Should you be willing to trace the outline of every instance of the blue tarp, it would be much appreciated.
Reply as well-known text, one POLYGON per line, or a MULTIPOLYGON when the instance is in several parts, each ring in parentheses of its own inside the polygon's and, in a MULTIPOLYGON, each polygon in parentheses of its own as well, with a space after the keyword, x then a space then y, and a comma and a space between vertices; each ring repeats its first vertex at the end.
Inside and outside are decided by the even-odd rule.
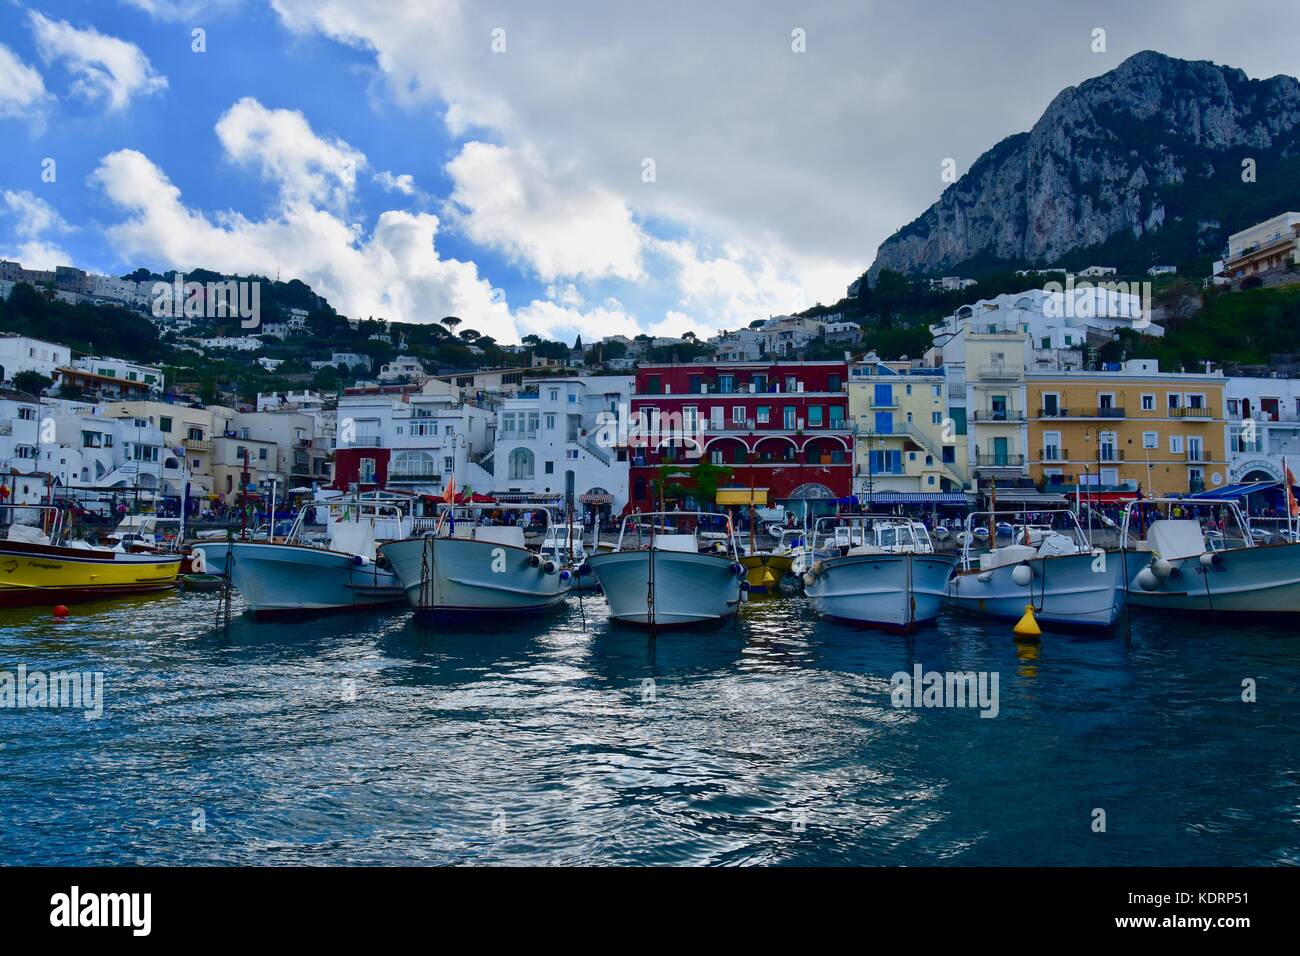
MULTIPOLYGON (((1270 482, 1258 482, 1236 483, 1226 485, 1221 488, 1209 490, 1187 496, 1194 499, 1216 499, 1235 500, 1254 493, 1277 491, 1281 493, 1282 483, 1277 481, 1270 482)), ((1299 493, 1300 489, 1293 489, 1299 493)))

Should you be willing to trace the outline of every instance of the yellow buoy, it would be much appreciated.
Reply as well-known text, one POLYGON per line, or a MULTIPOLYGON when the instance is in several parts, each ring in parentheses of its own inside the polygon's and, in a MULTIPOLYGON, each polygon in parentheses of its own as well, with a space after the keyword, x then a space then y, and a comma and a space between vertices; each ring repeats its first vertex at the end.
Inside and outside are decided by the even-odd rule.
POLYGON ((1032 604, 1027 604, 1025 613, 1013 629, 1013 633, 1018 640, 1037 641, 1041 636, 1041 630, 1036 621, 1032 604))

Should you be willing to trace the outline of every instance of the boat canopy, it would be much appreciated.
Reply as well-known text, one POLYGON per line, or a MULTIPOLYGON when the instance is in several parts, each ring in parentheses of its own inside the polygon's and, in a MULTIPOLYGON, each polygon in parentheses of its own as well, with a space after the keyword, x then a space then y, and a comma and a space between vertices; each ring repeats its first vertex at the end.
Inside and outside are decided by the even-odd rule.
MULTIPOLYGON (((1243 482, 1230 484, 1218 489, 1204 491, 1187 496, 1193 499, 1210 499, 1239 500, 1254 493, 1272 492, 1280 496, 1283 492, 1283 483, 1279 481, 1263 481, 1261 482, 1243 482)), ((1293 493, 1300 499, 1300 487, 1293 486, 1293 493)))

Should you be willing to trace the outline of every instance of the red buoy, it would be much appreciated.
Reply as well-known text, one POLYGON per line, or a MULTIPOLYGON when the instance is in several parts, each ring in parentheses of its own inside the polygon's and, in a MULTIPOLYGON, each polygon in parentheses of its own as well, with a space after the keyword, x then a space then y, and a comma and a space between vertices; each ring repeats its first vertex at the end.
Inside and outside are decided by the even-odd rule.
POLYGON ((68 617, 69 613, 69 609, 64 605, 55 605, 53 609, 53 614, 55 618, 62 619, 68 617))

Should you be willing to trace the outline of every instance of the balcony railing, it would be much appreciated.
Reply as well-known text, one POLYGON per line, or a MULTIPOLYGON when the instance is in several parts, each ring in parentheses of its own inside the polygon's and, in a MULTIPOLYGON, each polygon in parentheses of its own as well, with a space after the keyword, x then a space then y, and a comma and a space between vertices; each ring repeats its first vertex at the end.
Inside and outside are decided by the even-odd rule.
POLYGON ((184 448, 190 452, 206 452, 212 450, 212 443, 210 440, 185 438, 182 443, 184 448))
POLYGON ((382 439, 378 436, 356 436, 349 444, 358 447, 381 447, 381 443, 382 439))
POLYGON ((1024 456, 1017 454, 998 454, 980 454, 976 455, 978 465, 986 467, 1018 467, 1024 465, 1024 456))
POLYGON ((1018 366, 991 365, 980 367, 979 372, 980 378, 984 380, 1018 380, 1022 374, 1022 370, 1018 366))
POLYGON ((389 470, 388 477, 389 482, 419 481, 442 482, 442 470, 432 467, 424 467, 406 466, 404 467, 395 467, 389 470))
POLYGON ((1040 450, 1040 460, 1046 462, 1063 462, 1069 460, 1069 451, 1058 447, 1048 447, 1040 450))
POLYGON ((1213 412, 1208 408, 1181 407, 1168 409, 1170 418, 1180 418, 1213 419, 1213 412))
POLYGON ((1050 408, 1039 408, 1038 415, 1039 418, 1067 418, 1071 417, 1070 410, 1062 407, 1050 408))
POLYGON ((975 422, 1017 422, 1024 421, 1024 411, 1016 409, 985 409, 974 411, 974 418, 975 422))
POLYGON ((1098 460, 1102 463, 1110 463, 1123 462, 1125 459, 1125 450, 1112 450, 1108 451, 1103 449, 1098 456, 1098 460))
POLYGON ((1125 408, 1113 406, 1097 406, 1095 417, 1104 418, 1122 419, 1126 417, 1125 408))

